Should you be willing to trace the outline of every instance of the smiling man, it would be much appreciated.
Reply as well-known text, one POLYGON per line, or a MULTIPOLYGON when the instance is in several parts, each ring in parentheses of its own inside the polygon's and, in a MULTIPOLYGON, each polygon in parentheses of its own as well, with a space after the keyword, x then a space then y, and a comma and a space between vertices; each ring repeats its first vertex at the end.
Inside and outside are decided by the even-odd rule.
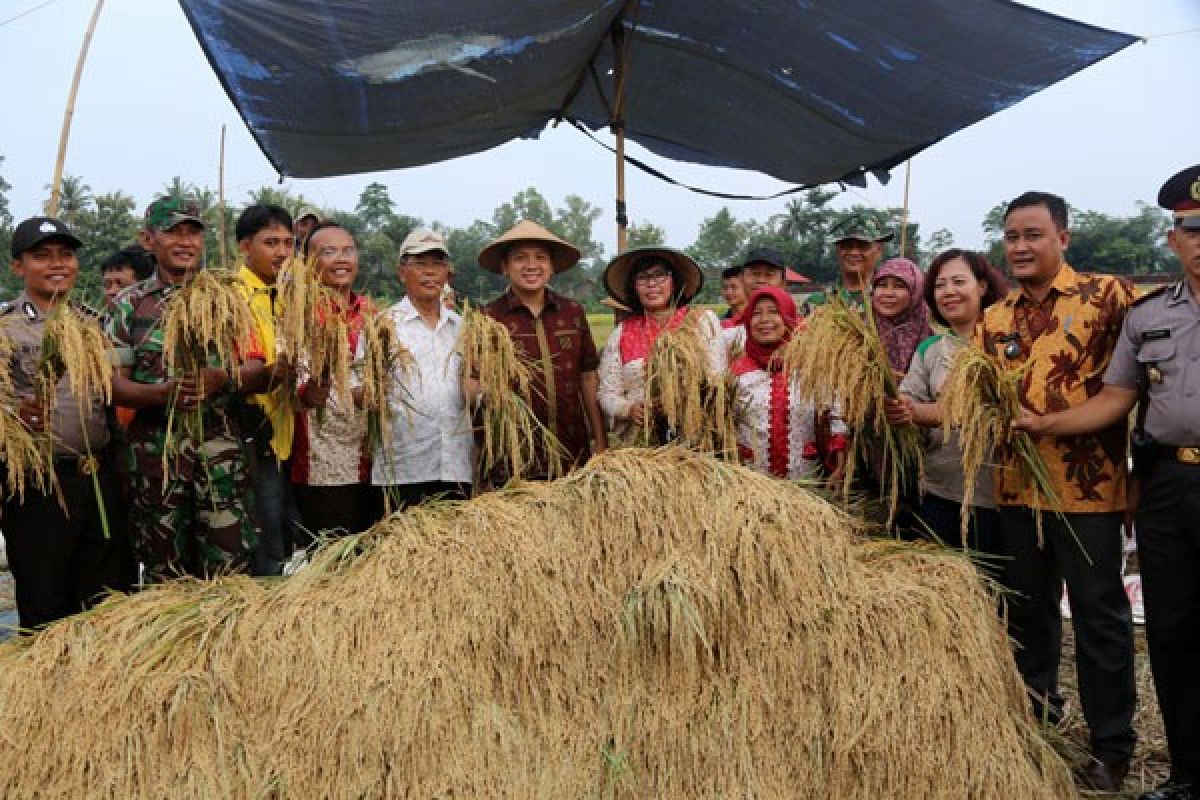
POLYGON ((46 402, 37 397, 37 377, 47 317, 55 313, 79 314, 88 325, 96 325, 96 318, 66 303, 80 270, 76 252, 82 243, 60 220, 46 217, 34 217, 19 224, 14 231, 11 248, 13 273, 23 282, 23 290, 14 301, 0 304, 0 334, 13 345, 7 368, 19 402, 17 417, 35 434, 49 433, 58 487, 43 491, 29 478, 23 496, 6 496, 3 502, 3 526, 21 628, 33 629, 86 608, 107 589, 127 590, 128 582, 121 569, 127 548, 125 519, 119 514, 118 489, 108 452, 111 432, 101 400, 94 399, 81 405, 70 391, 65 375, 46 402), (105 536, 100 514, 108 510, 109 536, 105 536), (93 479, 105 502, 102 510, 93 487, 93 479))
MULTIPOLYGON (((1011 592, 1008 602, 1008 631, 1016 644, 1015 659, 1039 716, 1056 722, 1063 714, 1058 682, 1062 622, 1059 607, 1064 579, 1070 596, 1082 709, 1090 730, 1092 757, 1082 777, 1094 789, 1117 791, 1127 772, 1135 741, 1132 722, 1135 705, 1134 648, 1130 604, 1123 588, 1121 523, 1126 507, 1126 423, 1121 419, 1095 433, 1038 437, 1035 442, 1048 470, 1061 514, 1040 511, 1033 487, 1022 481, 1020 465, 1010 450, 999 450, 995 484, 1002 525, 1003 583, 1011 592)), ((1066 202, 1059 196, 1042 192, 1028 192, 1013 200, 1006 209, 1003 245, 1009 268, 1019 285, 986 311, 980 333, 984 347, 1007 367, 1026 369, 1021 385, 1021 404, 1037 413, 1058 412, 1080 405, 1100 391, 1122 324, 1134 298, 1132 286, 1117 277, 1079 274, 1064 260, 1070 239, 1066 202)))
POLYGON ((284 208, 272 205, 252 205, 244 209, 236 222, 235 233, 241 259, 239 273, 255 322, 255 328, 268 369, 266 390, 250 396, 243 414, 243 431, 253 438, 253 453, 256 459, 255 480, 256 513, 261 530, 260 542, 251 559, 252 573, 261 576, 279 575, 290 552, 290 538, 287 528, 287 511, 290 501, 286 464, 291 455, 294 419, 284 397, 294 379, 289 365, 276 355, 276 327, 281 311, 277 298, 276 280, 280 272, 294 255, 293 219, 284 208))
MULTIPOLYGON (((359 533, 372 523, 375 504, 370 485, 370 454, 366 449, 367 435, 365 413, 351 405, 344 405, 336 393, 330 393, 329 381, 308 374, 301 364, 299 398, 303 407, 296 409, 290 477, 292 493, 300 514, 302 529, 296 532, 299 546, 309 547, 317 533, 359 533)), ((352 234, 334 222, 321 222, 306 238, 303 255, 313 263, 323 284, 334 292, 330 307, 323 310, 332 318, 340 317, 346 326, 349 353, 355 353, 362 331, 375 310, 369 299, 352 290, 359 268, 359 253, 352 234)))
POLYGON ((1196 523, 1200 513, 1200 388, 1200 192, 1199 163, 1172 176, 1159 190, 1158 203, 1173 214, 1167 243, 1184 268, 1182 280, 1140 297, 1128 314, 1101 391, 1082 405, 1042 416, 1026 415, 1016 426, 1040 436, 1088 433, 1124 423, 1135 406, 1139 405, 1133 434, 1135 474, 1139 481, 1136 515, 1139 566, 1143 581, 1149 654, 1171 762, 1169 782, 1140 796, 1140 800, 1193 800, 1200 797, 1200 693, 1197 687, 1200 664, 1200 546, 1196 523))
MULTIPOLYGON (((884 244, 893 238, 893 233, 885 228, 874 215, 859 213, 846 219, 834 227, 830 238, 835 250, 839 266, 839 280, 834 292, 849 306, 863 309, 865 291, 871 284, 871 278, 884 253, 884 244)), ((824 292, 811 294, 807 303, 814 308, 828 302, 828 297, 824 292)))
MULTIPOLYGON (((608 442, 597 397, 599 358, 583 306, 547 288, 552 276, 576 266, 581 255, 578 249, 531 221, 522 221, 480 251, 479 265, 509 279, 509 289, 499 298, 485 307, 484 312, 506 326, 519 352, 533 365, 531 386, 533 414, 557 437, 565 452, 564 467, 567 471, 586 462, 590 454, 604 452, 608 442)), ((527 477, 538 480, 551 477, 543 454, 538 459, 539 469, 527 477)))
MULTIPOLYGON (((436 497, 465 499, 471 490, 473 463, 473 439, 462 388, 461 359, 454 351, 462 326, 462 317, 442 304, 442 293, 449 273, 449 253, 442 235, 430 229, 416 229, 407 236, 400 248, 399 277, 405 288, 405 297, 384 312, 392 319, 397 339, 413 356, 412 368, 396 365, 388 400, 387 420, 390 435, 378 443, 372 455, 372 483, 379 488, 380 504, 403 509, 436 497)), ((364 356, 363 342, 359 343, 358 360, 364 356)))
POLYGON ((157 262, 156 274, 121 293, 106 328, 116 348, 117 367, 113 380, 113 402, 137 411, 127 431, 130 469, 130 527, 136 553, 144 564, 146 581, 153 582, 185 574, 206 577, 221 572, 246 570, 250 550, 257 544, 257 533, 247 500, 251 486, 238 424, 228 407, 232 398, 257 381, 264 371, 261 352, 243 347, 240 365, 211 363, 195 377, 169 375, 164 367, 162 318, 168 298, 202 267, 205 228, 196 202, 187 198, 161 197, 148 206, 140 242, 157 262), (203 415, 203 439, 180 434, 177 453, 164 463, 166 435, 171 415, 199 409, 203 415))

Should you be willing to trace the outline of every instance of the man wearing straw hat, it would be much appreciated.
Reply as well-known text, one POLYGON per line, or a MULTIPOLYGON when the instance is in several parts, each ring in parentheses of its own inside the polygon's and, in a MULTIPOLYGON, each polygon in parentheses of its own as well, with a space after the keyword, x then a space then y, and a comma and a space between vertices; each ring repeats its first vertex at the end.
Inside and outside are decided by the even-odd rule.
POLYGON ((205 227, 194 199, 163 197, 152 202, 147 209, 140 242, 156 259, 156 274, 121 293, 106 329, 114 344, 117 367, 113 379, 113 403, 137 410, 127 432, 130 461, 130 528, 136 554, 145 566, 145 580, 154 582, 185 574, 206 577, 224 571, 244 571, 259 536, 247 501, 251 490, 247 461, 237 425, 228 409, 231 398, 263 383, 264 359, 256 344, 242 349, 242 366, 205 367, 198 375, 177 379, 167 373, 163 360, 163 317, 168 299, 202 267, 205 227), (167 470, 164 458, 170 415, 199 409, 204 412, 204 436, 201 442, 186 436, 167 470))
MULTIPOLYGON (((599 358, 583 306, 547 288, 551 277, 576 265, 581 257, 578 249, 535 223, 525 219, 484 248, 477 259, 484 268, 508 278, 510 287, 502 296, 485 307, 484 312, 507 327, 519 352, 532 363, 532 408, 536 416, 558 440, 565 450, 564 466, 568 469, 584 464, 591 453, 601 453, 606 447, 606 435, 597 396, 599 358)), ((527 477, 540 478, 551 477, 545 472, 527 477)), ((544 465, 547 459, 539 458, 538 463, 544 465)))
POLYGON ((48 403, 36 396, 47 318, 57 311, 78 314, 93 326, 96 318, 73 305, 63 308, 80 271, 76 253, 82 242, 59 219, 35 216, 20 223, 13 232, 11 270, 22 280, 23 290, 13 301, 0 304, 0 334, 10 342, 12 350, 7 368, 19 403, 15 414, 31 433, 50 435, 56 488, 27 485, 22 496, 11 494, 3 500, 3 527, 21 628, 34 629, 87 608, 108 589, 129 589, 126 523, 119 510, 118 488, 109 454, 110 427, 102 401, 95 397, 81 405, 63 376, 48 403))
POLYGON ((1139 566, 1143 582, 1149 654, 1171 762, 1169 782, 1141 796, 1140 800, 1193 800, 1200 797, 1200 580, 1200 542, 1196 522, 1200 515, 1200 356, 1200 167, 1199 163, 1172 176, 1159 190, 1158 204, 1173 214, 1167 243, 1184 267, 1183 279, 1140 297, 1129 311, 1100 392, 1081 405, 1062 412, 1023 416, 1015 426, 1038 435, 1084 434, 1124 423, 1137 406, 1133 440, 1134 475, 1139 481, 1136 509, 1139 566))

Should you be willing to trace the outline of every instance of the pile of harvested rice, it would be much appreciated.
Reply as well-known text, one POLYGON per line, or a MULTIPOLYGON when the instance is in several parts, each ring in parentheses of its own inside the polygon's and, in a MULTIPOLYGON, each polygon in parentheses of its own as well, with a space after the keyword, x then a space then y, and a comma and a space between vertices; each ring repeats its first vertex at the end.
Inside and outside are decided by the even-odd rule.
POLYGON ((1068 768, 1038 735, 990 595, 966 558, 859 538, 853 520, 799 486, 676 448, 609 452, 559 482, 516 486, 466 502, 425 507, 391 517, 367 534, 328 544, 310 567, 280 584, 242 578, 165 584, 57 624, 28 642, 0 647, 0 790, 7 795, 90 797, 782 798, 1073 797, 1068 768))

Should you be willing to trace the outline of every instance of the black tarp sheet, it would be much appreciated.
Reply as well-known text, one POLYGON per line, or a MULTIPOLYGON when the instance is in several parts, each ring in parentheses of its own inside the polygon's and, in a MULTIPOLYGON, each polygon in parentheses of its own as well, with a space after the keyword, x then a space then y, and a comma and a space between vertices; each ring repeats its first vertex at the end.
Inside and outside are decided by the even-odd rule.
POLYGON ((565 114, 594 129, 607 126, 612 92, 613 47, 606 37, 616 19, 629 33, 625 114, 627 135, 655 153, 676 160, 754 170, 800 185, 854 179, 866 171, 885 170, 954 132, 997 112, 1137 41, 1129 35, 1092 27, 1002 0, 652 0, 538 0, 534 2, 349 0, 179 0, 207 57, 259 145, 281 174, 306 178, 421 165, 485 150, 518 137, 536 137, 560 111, 566 98, 579 87, 565 114))

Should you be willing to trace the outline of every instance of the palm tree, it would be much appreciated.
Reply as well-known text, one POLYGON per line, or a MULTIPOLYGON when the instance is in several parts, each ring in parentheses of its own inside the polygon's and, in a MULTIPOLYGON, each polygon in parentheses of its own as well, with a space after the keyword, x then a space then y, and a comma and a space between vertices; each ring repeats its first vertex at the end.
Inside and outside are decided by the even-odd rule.
MULTIPOLYGON (((69 225, 83 212, 91 206, 94 200, 90 186, 84 183, 82 179, 76 176, 64 175, 60 186, 57 215, 69 225)), ((44 187, 47 192, 53 192, 53 187, 48 184, 44 187)), ((45 205, 48 211, 49 202, 45 205)))

